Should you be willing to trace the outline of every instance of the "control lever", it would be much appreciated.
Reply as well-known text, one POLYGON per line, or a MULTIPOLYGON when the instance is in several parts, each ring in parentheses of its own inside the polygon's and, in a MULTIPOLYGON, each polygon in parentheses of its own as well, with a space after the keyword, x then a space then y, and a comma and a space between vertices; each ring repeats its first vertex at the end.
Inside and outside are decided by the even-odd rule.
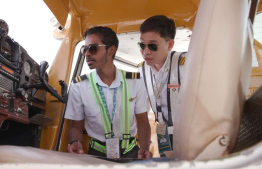
POLYGON ((59 83, 61 86, 62 99, 53 87, 49 85, 47 81, 45 79, 46 69, 47 69, 49 65, 48 66, 48 62, 44 61, 43 60, 40 64, 39 71, 39 79, 42 83, 44 87, 44 89, 50 93, 52 95, 62 102, 65 103, 67 102, 67 87, 66 83, 63 83, 65 82, 60 80, 59 83))
POLYGON ((68 98, 67 91, 67 85, 64 81, 60 80, 59 79, 59 83, 61 87, 62 100, 65 100, 66 103, 68 98))

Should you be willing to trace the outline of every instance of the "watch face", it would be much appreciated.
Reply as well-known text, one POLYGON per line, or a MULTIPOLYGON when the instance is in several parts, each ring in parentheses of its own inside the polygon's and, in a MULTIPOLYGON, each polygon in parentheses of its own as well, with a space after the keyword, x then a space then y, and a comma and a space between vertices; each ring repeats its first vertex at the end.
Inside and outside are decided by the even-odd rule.
POLYGON ((0 36, 5 37, 8 35, 9 28, 8 25, 4 20, 0 19, 0 36))
POLYGON ((30 63, 28 62, 30 61, 26 61, 25 63, 24 61, 24 70, 26 75, 29 76, 31 75, 32 71, 32 67, 30 63))

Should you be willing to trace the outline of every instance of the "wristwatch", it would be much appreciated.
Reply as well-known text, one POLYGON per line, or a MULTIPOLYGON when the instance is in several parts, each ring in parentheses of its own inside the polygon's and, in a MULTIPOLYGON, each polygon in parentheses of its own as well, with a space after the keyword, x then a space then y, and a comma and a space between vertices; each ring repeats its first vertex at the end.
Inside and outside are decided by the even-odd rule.
POLYGON ((79 142, 80 144, 80 141, 78 140, 74 140, 72 141, 67 145, 70 146, 71 145, 75 142, 79 142))
POLYGON ((139 148, 144 150, 146 151, 149 151, 149 149, 143 148, 139 148))

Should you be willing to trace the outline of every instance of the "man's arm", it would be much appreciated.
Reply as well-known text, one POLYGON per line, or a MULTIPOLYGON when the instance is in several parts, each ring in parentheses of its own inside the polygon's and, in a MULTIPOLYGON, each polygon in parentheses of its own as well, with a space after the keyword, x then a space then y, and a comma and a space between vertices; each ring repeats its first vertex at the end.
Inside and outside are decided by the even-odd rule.
POLYGON ((76 121, 78 120, 72 120, 71 123, 71 127, 69 133, 69 142, 72 143, 72 144, 67 147, 67 151, 70 153, 82 154, 84 153, 82 147, 82 139, 83 125, 83 121, 85 120, 76 121))
POLYGON ((138 152, 138 158, 142 159, 143 158, 148 158, 152 157, 152 153, 150 152, 149 151, 150 142, 151 136, 151 131, 148 119, 147 112, 139 114, 136 114, 137 124, 138 137, 139 139, 140 148, 138 152))

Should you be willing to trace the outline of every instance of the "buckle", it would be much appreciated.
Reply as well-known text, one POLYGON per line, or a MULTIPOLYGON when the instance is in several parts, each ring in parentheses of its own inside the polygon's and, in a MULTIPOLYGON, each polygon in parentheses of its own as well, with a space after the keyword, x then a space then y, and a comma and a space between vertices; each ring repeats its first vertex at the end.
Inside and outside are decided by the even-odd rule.
POLYGON ((123 136, 123 140, 129 140, 131 137, 131 135, 129 134, 122 134, 123 136))
POLYGON ((92 148, 94 147, 94 141, 92 137, 91 136, 89 143, 92 148))
POLYGON ((107 133, 105 133, 105 137, 106 139, 110 137, 109 136, 113 137, 115 135, 111 132, 107 133))

